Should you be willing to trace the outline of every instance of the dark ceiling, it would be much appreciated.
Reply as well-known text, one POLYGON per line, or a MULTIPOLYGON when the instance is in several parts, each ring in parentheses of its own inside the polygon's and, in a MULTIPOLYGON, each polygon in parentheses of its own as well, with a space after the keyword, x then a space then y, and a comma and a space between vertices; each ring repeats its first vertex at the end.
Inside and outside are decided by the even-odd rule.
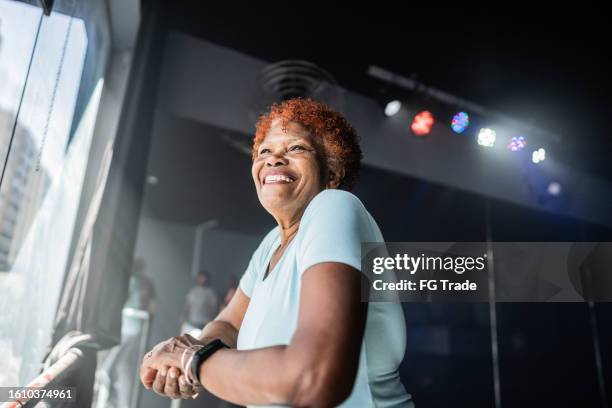
MULTIPOLYGON (((259 236, 274 228, 275 221, 260 205, 250 176, 251 168, 250 154, 240 146, 249 146, 250 136, 162 113, 158 111, 155 118, 155 131, 150 152, 147 174, 158 177, 158 184, 146 183, 143 210, 146 216, 167 221, 194 225, 216 219, 218 228, 259 236)), ((363 165, 360 178, 353 193, 359 197, 374 217, 388 241, 481 241, 485 239, 486 227, 485 206, 491 208, 491 231, 498 240, 515 241, 526 240, 543 241, 592 239, 597 240, 609 240, 609 231, 586 223, 578 223, 554 214, 518 206, 429 182, 363 165)))
POLYGON ((560 135, 569 161, 592 173, 609 177, 612 169, 607 159, 612 152, 612 131, 609 123, 612 118, 612 94, 610 46, 606 44, 607 26, 603 13, 591 10, 592 15, 580 15, 573 9, 564 12, 560 7, 538 16, 533 9, 496 11, 494 19, 467 6, 453 10, 444 7, 402 10, 386 2, 377 7, 369 1, 367 8, 345 7, 327 3, 322 7, 310 2, 274 4, 269 3, 177 1, 167 3, 166 17, 169 27, 240 51, 261 59, 272 61, 295 58, 311 61, 330 71, 343 87, 373 97, 380 97, 382 84, 366 75, 367 66, 374 64, 506 114, 560 135))

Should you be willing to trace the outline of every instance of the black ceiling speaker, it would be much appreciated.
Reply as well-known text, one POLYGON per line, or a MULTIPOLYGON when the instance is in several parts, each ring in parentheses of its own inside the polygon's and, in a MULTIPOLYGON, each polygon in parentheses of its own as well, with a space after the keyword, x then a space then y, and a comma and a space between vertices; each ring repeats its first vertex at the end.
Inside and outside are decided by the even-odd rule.
POLYGON ((266 111, 272 103, 278 102, 297 97, 310 98, 325 103, 338 110, 342 111, 343 92, 334 77, 324 69, 310 62, 301 60, 283 60, 266 66, 258 73, 258 80, 260 87, 254 96, 254 100, 252 104, 251 119, 256 121, 258 116, 266 111))
POLYGON ((337 86, 336 80, 325 70, 309 62, 300 60, 286 60, 271 64, 262 69, 259 75, 259 79, 264 91, 278 96, 279 100, 284 100, 297 97, 315 97, 323 93, 327 88, 337 86))

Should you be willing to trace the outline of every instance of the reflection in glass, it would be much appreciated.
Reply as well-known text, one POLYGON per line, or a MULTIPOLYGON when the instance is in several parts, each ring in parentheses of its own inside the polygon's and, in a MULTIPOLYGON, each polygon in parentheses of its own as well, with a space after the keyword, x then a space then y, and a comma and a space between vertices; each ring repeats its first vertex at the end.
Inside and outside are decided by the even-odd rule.
POLYGON ((19 219, 21 204, 25 201, 28 181, 35 146, 30 131, 21 124, 14 126, 25 86, 26 78, 42 13, 38 8, 25 4, 12 1, 0 0, 0 174, 3 174, 0 192, 0 271, 8 270, 11 247, 17 230, 23 223, 19 219), (10 145, 17 159, 7 162, 10 145))
MULTIPOLYGON (((67 263, 69 250, 103 82, 100 77, 68 145, 88 42, 84 20, 57 12, 41 19, 41 9, 25 4, 0 0, 0 36, 0 76, 0 151, 4 174, 0 188, 0 304, 0 355, 0 386, 15 386, 29 382, 37 373, 48 346, 60 289, 67 263)), ((71 1, 69 10, 74 11, 77 3, 71 1)))

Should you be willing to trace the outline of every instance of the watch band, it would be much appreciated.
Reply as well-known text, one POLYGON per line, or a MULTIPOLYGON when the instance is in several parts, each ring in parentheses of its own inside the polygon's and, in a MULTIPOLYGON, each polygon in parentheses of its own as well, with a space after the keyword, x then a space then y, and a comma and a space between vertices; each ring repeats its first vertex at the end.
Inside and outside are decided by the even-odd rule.
POLYGON ((205 345, 194 353, 191 364, 191 374, 193 379, 199 383, 200 383, 199 376, 199 368, 201 364, 215 352, 222 348, 230 348, 219 339, 215 339, 205 345))

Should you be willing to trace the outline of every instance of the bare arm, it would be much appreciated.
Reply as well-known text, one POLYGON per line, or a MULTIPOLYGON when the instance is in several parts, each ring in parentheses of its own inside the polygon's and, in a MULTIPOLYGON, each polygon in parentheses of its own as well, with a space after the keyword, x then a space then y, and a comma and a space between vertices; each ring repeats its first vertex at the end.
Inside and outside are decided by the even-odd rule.
MULTIPOLYGON (((200 366, 200 381, 209 391, 221 398, 240 404, 280 404, 301 407, 325 407, 339 404, 350 395, 359 363, 359 354, 364 331, 367 312, 367 303, 362 303, 360 297, 360 284, 362 276, 358 270, 341 263, 328 262, 315 265, 307 270, 302 277, 302 284, 298 327, 289 345, 244 351, 221 349, 200 366)), ((215 332, 207 328, 206 337, 215 332)))

